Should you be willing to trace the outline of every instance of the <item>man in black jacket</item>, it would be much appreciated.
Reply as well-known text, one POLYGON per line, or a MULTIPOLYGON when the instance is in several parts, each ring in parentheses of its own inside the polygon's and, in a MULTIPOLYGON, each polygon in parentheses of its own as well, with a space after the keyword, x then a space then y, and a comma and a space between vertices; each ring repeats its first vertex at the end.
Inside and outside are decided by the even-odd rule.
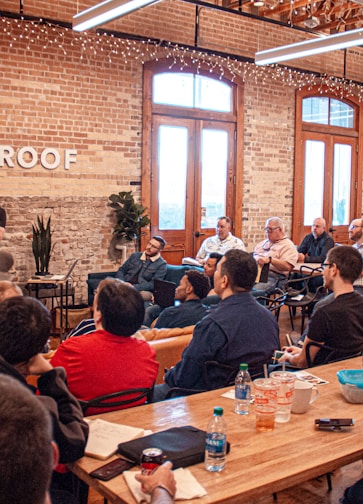
POLYGON ((33 389, 26 382, 26 375, 39 375, 38 384, 38 398, 49 412, 52 420, 53 438, 59 447, 60 463, 70 463, 83 456, 88 434, 88 426, 83 419, 82 411, 76 398, 69 392, 66 382, 66 376, 63 368, 53 368, 49 361, 42 356, 41 352, 49 337, 51 326, 51 317, 47 308, 36 299, 18 296, 4 300, 0 304, 0 374, 11 376, 27 387, 33 389))

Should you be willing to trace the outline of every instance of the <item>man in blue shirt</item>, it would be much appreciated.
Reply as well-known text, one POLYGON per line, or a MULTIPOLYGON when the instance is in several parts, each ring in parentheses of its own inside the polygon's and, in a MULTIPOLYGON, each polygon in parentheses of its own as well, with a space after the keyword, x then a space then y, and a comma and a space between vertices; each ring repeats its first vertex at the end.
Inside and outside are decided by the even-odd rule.
POLYGON ((135 289, 139 291, 145 301, 150 301, 152 298, 152 294, 154 287, 154 279, 158 279, 163 280, 167 271, 167 263, 161 256, 161 252, 167 243, 161 236, 153 236, 148 243, 144 252, 134 252, 119 269, 116 274, 117 278, 132 285, 135 289))
POLYGON ((257 302, 251 293, 257 273, 257 263, 251 255, 241 250, 234 249, 226 252, 224 256, 218 264, 214 279, 214 287, 221 300, 196 326, 193 333, 193 337, 189 345, 184 351, 181 360, 165 374, 165 384, 157 385, 154 389, 153 401, 159 401, 165 399, 168 390, 173 387, 179 387, 203 390, 207 388, 218 388, 225 385, 226 376, 230 374, 230 370, 212 370, 208 378, 208 384, 204 382, 203 369, 204 363, 208 361, 216 361, 236 369, 236 375, 240 362, 247 362, 253 370, 262 373, 263 366, 272 356, 275 350, 280 348, 278 325, 275 318, 268 309, 257 302))
POLYGON ((194 325, 202 319, 207 314, 207 307, 201 303, 201 299, 206 297, 210 288, 209 279, 201 272, 194 270, 189 270, 182 278, 179 285, 176 289, 175 294, 175 300, 182 302, 177 306, 170 307, 164 309, 159 316, 154 327, 160 328, 188 327, 186 326, 194 325))

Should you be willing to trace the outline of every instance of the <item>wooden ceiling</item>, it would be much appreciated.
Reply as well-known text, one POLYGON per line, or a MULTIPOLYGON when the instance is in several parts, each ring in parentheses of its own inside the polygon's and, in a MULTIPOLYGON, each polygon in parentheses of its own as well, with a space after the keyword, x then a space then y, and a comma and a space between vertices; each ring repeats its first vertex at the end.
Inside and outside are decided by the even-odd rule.
POLYGON ((363 27, 363 0, 324 0, 320 1, 304 0, 257 0, 258 4, 264 4, 256 6, 256 0, 222 0, 222 5, 227 8, 238 10, 252 14, 263 18, 267 18, 279 21, 291 27, 298 27, 306 29, 316 33, 321 33, 332 34, 363 27))

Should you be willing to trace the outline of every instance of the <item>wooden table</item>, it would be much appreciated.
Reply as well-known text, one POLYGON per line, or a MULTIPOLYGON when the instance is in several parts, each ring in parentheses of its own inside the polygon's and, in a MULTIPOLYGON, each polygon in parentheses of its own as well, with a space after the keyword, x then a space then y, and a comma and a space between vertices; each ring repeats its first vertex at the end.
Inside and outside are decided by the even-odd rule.
MULTIPOLYGON (((312 373, 329 381, 329 384, 319 385, 319 398, 305 415, 292 415, 290 422, 283 424, 276 424, 273 432, 257 433, 255 429, 255 416, 253 410, 249 416, 237 416, 233 411, 233 400, 221 397, 221 393, 229 388, 195 395, 101 415, 105 420, 159 431, 173 426, 192 425, 205 429, 215 405, 223 406, 228 429, 227 437, 231 445, 231 450, 227 457, 226 469, 220 473, 208 473, 202 464, 191 466, 190 470, 207 491, 208 495, 200 499, 184 502, 203 503, 240 503, 259 496, 271 494, 321 475, 362 458, 363 454, 363 405, 347 403, 341 394, 335 371, 342 369, 362 369, 362 358, 359 357, 319 367, 313 368, 312 373), (313 420, 321 417, 342 418, 353 417, 356 425, 345 432, 316 431, 313 420)), ((133 503, 134 499, 121 475, 106 483, 88 477, 90 471, 104 464, 100 460, 84 457, 70 466, 74 473, 114 504, 133 503)))
MULTIPOLYGON (((59 286, 60 308, 60 329, 59 334, 61 342, 64 337, 68 327, 68 297, 73 295, 70 289, 69 285, 72 280, 71 278, 60 280, 52 280, 44 278, 30 278, 26 283, 35 287, 35 297, 39 299, 39 287, 43 284, 54 285, 54 293, 59 286), (65 328, 63 321, 63 308, 65 308, 65 328), (65 304, 63 303, 65 298, 65 304)), ((49 290, 51 294, 51 289, 49 289, 49 290)))

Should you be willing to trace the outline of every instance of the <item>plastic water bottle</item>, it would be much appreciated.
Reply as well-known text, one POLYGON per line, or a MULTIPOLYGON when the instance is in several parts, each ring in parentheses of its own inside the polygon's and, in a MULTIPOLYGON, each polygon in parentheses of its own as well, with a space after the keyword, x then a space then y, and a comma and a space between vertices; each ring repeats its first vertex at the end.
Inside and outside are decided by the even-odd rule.
POLYGON ((226 458, 227 436, 227 427, 223 415, 223 407, 215 407, 214 410, 213 416, 208 424, 206 438, 205 461, 205 467, 208 471, 215 472, 220 472, 225 468, 226 458))
POLYGON ((234 409, 235 413, 242 415, 247 415, 250 411, 251 389, 251 379, 250 375, 248 371, 248 364, 240 363, 240 368, 235 380, 235 407, 234 409))

